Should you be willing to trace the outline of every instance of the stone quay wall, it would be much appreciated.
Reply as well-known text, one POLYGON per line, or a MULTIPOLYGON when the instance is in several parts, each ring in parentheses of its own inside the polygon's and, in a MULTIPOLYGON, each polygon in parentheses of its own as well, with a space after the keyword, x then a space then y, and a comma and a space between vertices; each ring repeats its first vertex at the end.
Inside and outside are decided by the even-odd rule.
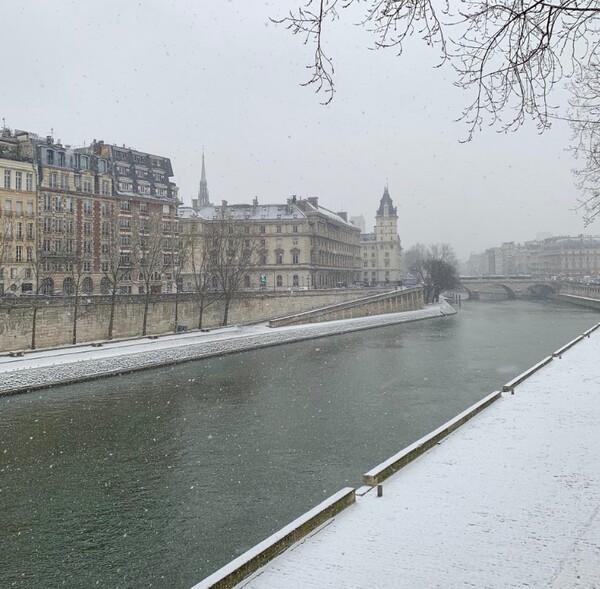
POLYGON ((600 285, 596 284, 586 284, 562 282, 560 289, 560 294, 566 294, 593 299, 600 299, 600 285))
POLYGON ((422 309, 424 307, 423 290, 420 286, 409 289, 375 294, 357 300, 343 302, 321 309, 312 310, 274 319, 269 321, 269 327, 279 327, 289 325, 297 325, 362 317, 422 309))
MULTIPOLYGON (((36 348, 46 348, 72 344, 74 301, 71 297, 0 298, 0 352, 29 349, 31 338, 34 308, 37 307, 36 348)), ((328 290, 249 293, 231 303, 228 324, 246 324, 336 304, 364 297, 366 292, 374 294, 382 291, 350 289, 334 289, 328 290)), ((107 339, 111 304, 109 296, 81 296, 79 300, 77 328, 77 344, 107 339)), ((115 339, 139 336, 142 332, 144 305, 143 295, 120 295, 116 303, 113 335, 115 339)), ((147 326, 147 334, 161 334, 175 331, 175 295, 153 295, 149 306, 147 326)), ((199 315, 197 297, 192 293, 180 293, 179 298, 177 323, 191 329, 197 328, 199 315)), ((222 324, 223 306, 220 301, 206 308, 203 318, 203 328, 213 328, 222 324)))

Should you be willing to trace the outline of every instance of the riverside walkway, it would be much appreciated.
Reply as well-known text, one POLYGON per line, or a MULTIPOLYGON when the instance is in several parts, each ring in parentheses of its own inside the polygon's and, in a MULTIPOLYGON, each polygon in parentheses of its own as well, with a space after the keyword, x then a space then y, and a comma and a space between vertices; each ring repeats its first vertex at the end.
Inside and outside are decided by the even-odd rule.
MULTIPOLYGON (((533 375, 517 379, 506 386, 507 392, 489 396, 493 403, 382 483, 383 495, 379 498, 374 486, 357 491, 356 501, 237 585, 246 589, 408 588, 415 589, 474 587, 481 588, 538 587, 573 589, 600 588, 600 329, 595 329, 568 349, 562 349, 544 361, 533 375)), ((232 586, 223 581, 227 575, 261 551, 259 546, 197 585, 197 589, 232 586)))

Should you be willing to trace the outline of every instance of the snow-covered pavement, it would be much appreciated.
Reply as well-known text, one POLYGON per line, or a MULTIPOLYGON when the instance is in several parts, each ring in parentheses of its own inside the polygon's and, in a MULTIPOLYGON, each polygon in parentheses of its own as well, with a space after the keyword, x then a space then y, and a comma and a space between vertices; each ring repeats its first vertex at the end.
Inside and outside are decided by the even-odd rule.
POLYGON ((193 332, 163 336, 156 339, 145 338, 116 342, 106 342, 100 348, 89 345, 26 353, 23 357, 0 356, 0 395, 111 375, 268 346, 387 325, 454 314, 455 310, 448 303, 443 302, 420 310, 305 325, 271 328, 264 324, 219 329, 208 332, 193 332))
POLYGON ((239 585, 247 589, 406 588, 416 589, 472 587, 485 588, 542 587, 572 589, 600 587, 600 329, 596 331, 516 387, 514 396, 508 393, 412 463, 384 482, 382 498, 372 490, 308 537, 293 546, 239 585))

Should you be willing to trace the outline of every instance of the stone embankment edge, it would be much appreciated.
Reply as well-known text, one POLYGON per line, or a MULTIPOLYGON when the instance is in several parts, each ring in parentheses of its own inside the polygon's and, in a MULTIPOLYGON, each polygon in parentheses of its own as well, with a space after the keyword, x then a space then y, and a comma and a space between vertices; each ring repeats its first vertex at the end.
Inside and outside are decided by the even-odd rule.
POLYGON ((437 444, 444 438, 484 409, 501 397, 502 393, 496 390, 432 432, 421 438, 363 475, 364 483, 372 487, 382 482, 437 444))
MULTIPOLYGON (((328 503, 342 493, 352 494, 353 500, 336 511, 335 515, 356 501, 356 495, 363 496, 376 485, 419 457, 447 436, 503 396, 501 391, 495 391, 470 407, 429 434, 421 438, 400 452, 363 475, 365 485, 359 489, 346 488, 296 520, 275 534, 202 581, 190 589, 232 588, 266 564, 281 552, 313 531, 329 518, 325 516, 312 526, 307 527, 302 534, 298 531, 296 539, 278 550, 268 553, 268 549, 272 542, 297 527, 312 513, 328 503), (253 555, 259 555, 264 558, 258 566, 247 566, 253 555), (228 579, 236 579, 234 584, 222 584, 228 579)), ((542 361, 509 382, 519 381, 513 387, 521 383, 551 361, 585 338, 589 338, 592 332, 600 328, 600 323, 598 323, 542 361)))
POLYGON ((288 330, 243 336, 226 340, 198 343, 183 347, 175 347, 134 354, 82 361, 47 367, 18 370, 2 374, 0 382, 0 397, 80 382, 131 373, 142 370, 164 367, 187 362, 284 344, 337 335, 403 323, 443 317, 457 313, 448 303, 438 307, 420 310, 423 316, 413 316, 420 311, 411 311, 315 324, 295 330, 288 330))
POLYGON ((328 520, 356 502, 355 488, 347 487, 330 497, 242 555, 220 569, 199 583, 194 585, 192 589, 230 589, 249 576, 299 540, 305 537, 328 520))
POLYGON ((566 303, 585 307, 593 309, 600 310, 600 299, 585 297, 563 293, 558 293, 560 294, 549 295, 549 298, 553 300, 566 303))

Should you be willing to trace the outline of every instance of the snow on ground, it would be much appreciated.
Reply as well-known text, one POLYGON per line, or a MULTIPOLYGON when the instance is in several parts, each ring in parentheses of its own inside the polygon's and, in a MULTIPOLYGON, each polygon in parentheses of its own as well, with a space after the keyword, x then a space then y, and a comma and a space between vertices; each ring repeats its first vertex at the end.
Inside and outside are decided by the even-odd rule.
POLYGON ((555 589, 600 588, 600 395, 600 331, 594 333, 515 388, 515 395, 507 394, 414 462, 383 483, 383 498, 370 491, 314 534, 292 547, 238 586, 248 589, 407 588, 416 589, 473 587, 482 588, 548 587, 555 589))
POLYGON ((82 346, 27 353, 22 357, 0 356, 0 395, 142 369, 262 347, 387 325, 452 314, 456 312, 448 303, 442 302, 420 310, 296 326, 270 328, 265 324, 217 329, 207 333, 197 332, 165 336, 154 339, 143 339, 104 343, 102 347, 82 346))

